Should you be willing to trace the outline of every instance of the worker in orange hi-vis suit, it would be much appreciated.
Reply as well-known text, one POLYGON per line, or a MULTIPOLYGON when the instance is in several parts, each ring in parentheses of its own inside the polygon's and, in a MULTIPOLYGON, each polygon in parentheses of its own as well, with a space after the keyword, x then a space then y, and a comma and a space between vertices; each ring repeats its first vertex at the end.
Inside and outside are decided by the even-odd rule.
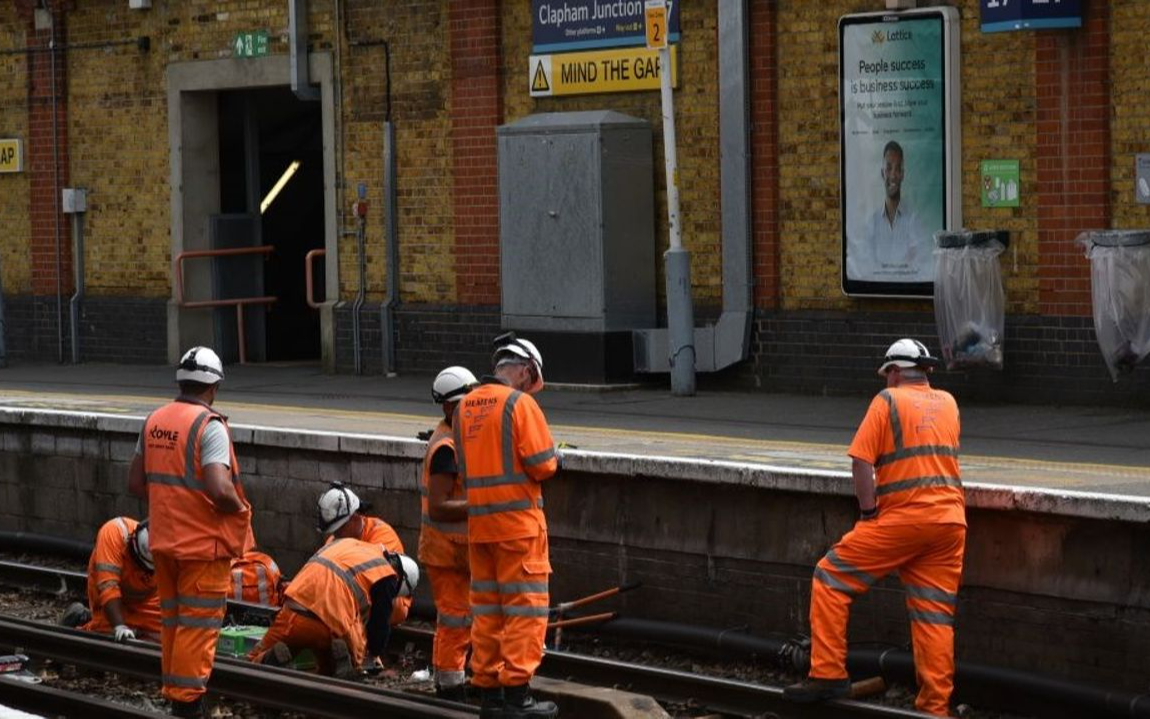
MULTIPOLYGON (((340 482, 334 482, 320 497, 317 504, 317 530, 327 536, 326 543, 330 543, 335 539, 350 538, 369 543, 382 545, 387 551, 401 555, 406 555, 405 549, 396 531, 383 519, 363 514, 370 509, 370 504, 361 501, 355 493, 340 482)), ((413 599, 409 596, 399 598, 394 604, 390 624, 397 625, 406 619, 413 599)))
POLYGON ((541 482, 557 473, 559 460, 547 422, 532 395, 543 389, 542 357, 535 345, 508 332, 495 340, 494 375, 459 401, 452 424, 459 473, 463 476, 467 496, 471 578, 472 648, 472 683, 481 689, 481 717, 487 719, 552 718, 559 712, 553 701, 539 702, 530 695, 529 682, 541 661, 548 617, 550 561, 541 482))
POLYGON ((470 579, 467 532, 467 503, 457 465, 451 426, 453 414, 458 403, 478 382, 470 370, 455 365, 440 372, 433 382, 432 398, 442 409, 444 418, 432 432, 423 463, 421 482, 421 530, 419 541, 418 558, 430 582, 437 613, 437 623, 432 655, 437 697, 462 702, 467 698, 464 685, 467 652, 470 641, 471 614, 469 597, 470 579))
POLYGON ((960 426, 957 405, 950 393, 930 387, 928 375, 937 362, 920 342, 904 338, 892 344, 878 373, 886 377, 887 387, 874 399, 848 451, 853 460, 853 478, 861 512, 860 521, 818 563, 814 573, 810 615, 812 643, 809 679, 784 689, 786 698, 802 702, 847 696, 851 688, 846 669, 848 616, 851 602, 888 573, 896 571, 906 591, 918 684, 917 710, 938 716, 948 716, 954 673, 954 625, 966 536, 965 503, 958 462, 960 426))
POLYGON ((228 599, 277 607, 281 602, 281 593, 283 580, 281 571, 275 561, 265 553, 254 549, 247 551, 242 557, 232 561, 231 570, 231 582, 228 599))
POLYGON ((358 669, 377 667, 390 635, 390 616, 395 599, 410 596, 419 579, 418 565, 409 557, 392 553, 382 546, 351 539, 338 539, 322 547, 299 571, 286 590, 284 604, 269 630, 248 656, 251 661, 276 666, 287 665, 295 654, 305 649, 313 650, 320 672, 346 678, 355 675, 358 669))
POLYGON ((149 500, 149 536, 160 600, 163 696, 171 701, 174 716, 196 717, 205 715, 203 697, 212 668, 219 632, 226 610, 226 600, 231 583, 230 563, 254 545, 251 530, 251 509, 238 480, 240 470, 225 417, 211 408, 224 375, 221 361, 211 349, 196 346, 184 354, 175 374, 181 393, 174 401, 154 411, 145 422, 129 472, 129 490, 149 500))
POLYGON ((129 517, 118 517, 105 523, 97 533, 94 549, 89 559, 87 590, 90 610, 78 602, 68 607, 60 623, 87 631, 110 634, 119 642, 137 638, 159 641, 161 628, 159 599, 153 572, 153 562, 149 546, 147 521, 139 522, 129 517))

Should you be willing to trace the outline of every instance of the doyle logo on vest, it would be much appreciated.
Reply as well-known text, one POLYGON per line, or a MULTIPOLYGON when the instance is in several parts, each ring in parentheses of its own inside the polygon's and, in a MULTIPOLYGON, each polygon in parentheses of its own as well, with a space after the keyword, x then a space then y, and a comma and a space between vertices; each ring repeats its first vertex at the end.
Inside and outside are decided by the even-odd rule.
POLYGON ((166 429, 156 426, 150 430, 149 435, 152 439, 159 440, 163 440, 172 443, 179 442, 179 431, 166 429))

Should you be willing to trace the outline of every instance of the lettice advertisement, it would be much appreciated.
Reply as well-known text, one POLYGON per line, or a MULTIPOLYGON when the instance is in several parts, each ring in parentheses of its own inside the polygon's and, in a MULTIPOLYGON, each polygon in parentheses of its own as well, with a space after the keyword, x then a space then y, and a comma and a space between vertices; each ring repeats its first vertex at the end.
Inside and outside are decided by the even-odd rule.
POLYGON ((840 83, 843 289, 848 295, 931 295, 935 269, 934 232, 961 226, 961 201, 954 158, 959 157, 957 110, 957 14, 949 7, 921 12, 853 15, 840 19, 840 83))

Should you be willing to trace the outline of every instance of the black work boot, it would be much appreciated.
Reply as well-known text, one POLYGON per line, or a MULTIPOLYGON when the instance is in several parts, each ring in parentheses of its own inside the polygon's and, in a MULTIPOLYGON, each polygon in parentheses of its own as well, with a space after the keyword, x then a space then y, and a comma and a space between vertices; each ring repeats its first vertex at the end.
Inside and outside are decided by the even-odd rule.
POLYGON ((89 622, 92 618, 92 614, 84 604, 77 602, 73 602, 68 606, 59 620, 59 625, 72 628, 77 628, 89 622))
POLYGON ((829 679, 809 678, 801 682, 784 687, 783 695, 786 700, 797 703, 811 703, 833 699, 849 697, 851 686, 850 678, 838 679, 829 679))
POLYGON ((170 714, 175 717, 201 719, 207 716, 203 700, 204 699, 200 698, 191 702, 185 702, 171 701, 171 707, 170 714))
POLYGON ((346 679, 350 679, 356 676, 356 672, 352 660, 349 648, 345 640, 339 639, 334 639, 331 644, 331 653, 333 665, 333 675, 337 678, 346 679))
POLYGON ((466 703, 468 696, 465 684, 461 684, 449 687, 436 686, 435 693, 436 698, 461 703, 466 703))
POLYGON ((479 719, 500 719, 504 716, 503 711, 505 707, 504 692, 502 687, 484 688, 479 689, 481 702, 479 719))
POLYGON ((271 648, 263 657, 261 661, 262 665, 277 667, 287 667, 292 663, 293 656, 289 647, 283 642, 276 642, 271 648))
POLYGON ((558 707, 553 701, 537 701, 531 696, 528 683, 523 685, 504 687, 505 705, 500 719, 553 719, 558 716, 558 707))

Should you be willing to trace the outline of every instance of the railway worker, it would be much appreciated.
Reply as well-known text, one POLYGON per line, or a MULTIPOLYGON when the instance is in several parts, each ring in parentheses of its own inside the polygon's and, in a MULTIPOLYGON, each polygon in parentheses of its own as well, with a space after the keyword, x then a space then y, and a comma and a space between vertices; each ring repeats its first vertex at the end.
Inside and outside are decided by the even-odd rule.
POLYGON ((161 630, 159 598, 153 573, 154 566, 149 545, 147 519, 142 522, 123 516, 107 521, 98 532, 88 566, 87 592, 90 609, 79 603, 69 606, 60 622, 66 626, 78 626, 82 630, 113 635, 118 642, 141 638, 159 642, 161 630))
POLYGON ((452 366, 441 371, 432 384, 432 398, 442 409, 443 417, 431 434, 423 463, 421 482, 421 530, 418 549, 418 559, 428 577, 437 612, 437 622, 432 656, 437 696, 463 702, 466 698, 464 686, 467 650, 470 643, 471 615, 469 601, 470 576, 467 535, 467 503, 457 465, 451 427, 452 417, 459 400, 478 384, 474 375, 464 367, 452 366))
POLYGON ((466 489, 471 580, 472 648, 472 684, 481 689, 481 717, 488 719, 551 718, 559 711, 553 701, 538 702, 530 695, 529 683, 541 660, 548 616, 550 564, 541 483, 558 472, 559 460, 546 419, 532 395, 543 389, 542 356, 534 344, 509 333, 496 338, 492 361, 495 373, 459 401, 452 424, 458 466, 466 489))
POLYGON ((225 374, 217 354, 207 347, 193 347, 183 355, 175 373, 180 395, 147 417, 129 472, 129 489, 134 495, 147 497, 149 505, 149 536, 160 600, 163 696, 171 701, 174 716, 195 717, 204 715, 203 698, 211 671, 231 581, 230 564, 254 544, 251 531, 251 509, 238 479, 240 470, 225 417, 211 408, 225 374))
POLYGON ((347 678, 354 675, 359 668, 378 666, 377 660, 383 653, 390 635, 390 618, 395 600, 410 597, 419 579, 419 567, 410 557, 392 553, 382 546, 353 539, 339 539, 321 547, 298 572, 286 590, 284 604, 269 630, 248 656, 251 661, 276 666, 287 665, 296 653, 308 648, 314 652, 321 673, 347 678))
POLYGON ((786 698, 803 703, 849 695, 850 685, 846 669, 848 619, 851 602, 884 576, 896 570, 906 591, 919 690, 915 708, 929 714, 948 717, 954 670, 953 648, 955 615, 966 537, 965 502, 958 461, 960 426, 956 402, 949 393, 931 387, 927 377, 938 362, 921 342, 902 338, 890 346, 879 371, 888 386, 873 399, 848 451, 861 515, 859 521, 818 563, 813 576, 810 616, 812 643, 809 679, 784 689, 786 698))
MULTIPOLYGON (((370 504, 362 502, 354 492, 340 482, 334 482, 320 497, 317 504, 317 530, 327 536, 326 543, 331 543, 334 539, 350 538, 369 543, 381 545, 388 551, 400 555, 406 555, 406 551, 396 531, 383 519, 363 514, 371 508, 370 504)), ((391 625, 397 625, 406 619, 412 600, 410 596, 404 596, 395 602, 391 619, 391 625)))
POLYGON ((275 561, 265 553, 251 548, 241 557, 231 561, 231 581, 228 599, 277 607, 281 602, 283 579, 281 571, 275 561))

